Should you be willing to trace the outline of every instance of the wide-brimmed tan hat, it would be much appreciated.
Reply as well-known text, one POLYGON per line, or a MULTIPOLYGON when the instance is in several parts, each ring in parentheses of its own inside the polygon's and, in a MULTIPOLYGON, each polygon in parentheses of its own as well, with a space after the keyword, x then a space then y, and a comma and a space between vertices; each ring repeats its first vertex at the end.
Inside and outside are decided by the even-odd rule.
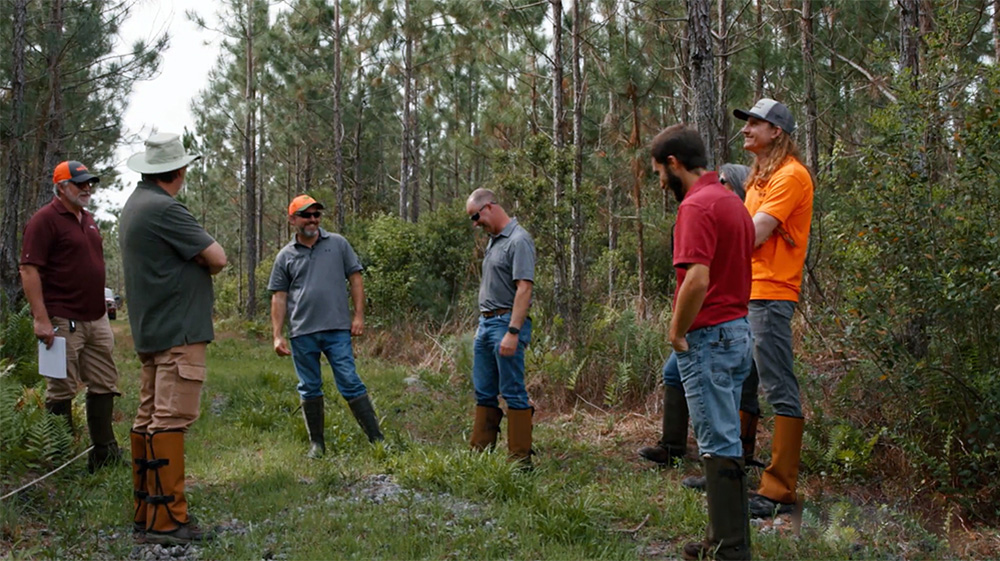
POLYGON ((185 167, 202 156, 187 154, 179 135, 172 133, 157 133, 148 138, 145 142, 146 151, 135 154, 128 159, 127 166, 134 171, 146 174, 154 174, 170 172, 185 167))

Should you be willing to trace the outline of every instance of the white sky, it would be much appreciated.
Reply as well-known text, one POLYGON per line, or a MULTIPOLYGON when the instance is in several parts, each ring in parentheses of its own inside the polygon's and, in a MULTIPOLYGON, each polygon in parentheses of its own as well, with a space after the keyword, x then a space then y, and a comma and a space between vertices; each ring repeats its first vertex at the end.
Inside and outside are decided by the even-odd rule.
POLYGON ((138 135, 136 144, 119 148, 115 167, 119 170, 124 189, 120 191, 114 189, 100 190, 95 194, 98 217, 111 218, 106 209, 122 207, 139 180, 139 175, 126 167, 125 162, 130 155, 143 150, 142 142, 154 131, 182 133, 185 127, 194 131, 194 117, 190 110, 191 104, 198 92, 207 85, 208 74, 218 58, 220 39, 216 32, 200 29, 185 16, 190 9, 203 17, 210 28, 214 28, 220 8, 218 0, 138 0, 133 12, 121 27, 118 49, 128 52, 135 40, 144 39, 150 42, 165 31, 171 36, 168 49, 162 53, 159 74, 152 79, 135 84, 124 118, 126 137, 138 135))

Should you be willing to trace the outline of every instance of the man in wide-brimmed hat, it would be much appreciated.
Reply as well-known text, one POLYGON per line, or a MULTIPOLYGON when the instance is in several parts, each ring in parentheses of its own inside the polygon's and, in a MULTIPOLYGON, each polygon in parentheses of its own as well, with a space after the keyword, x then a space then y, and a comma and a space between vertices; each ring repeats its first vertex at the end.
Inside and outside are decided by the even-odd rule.
POLYGON ((129 158, 127 166, 143 176, 121 212, 120 233, 126 288, 130 303, 129 317, 135 348, 142 363, 140 403, 131 434, 134 493, 134 526, 148 542, 170 544, 197 542, 212 538, 211 533, 198 527, 188 512, 184 489, 184 435, 199 415, 200 394, 206 373, 206 346, 213 338, 212 311, 214 298, 211 276, 225 268, 227 258, 223 249, 198 223, 185 206, 175 199, 183 184, 189 163, 201 157, 188 154, 177 134, 158 133, 146 140, 145 150, 129 158))

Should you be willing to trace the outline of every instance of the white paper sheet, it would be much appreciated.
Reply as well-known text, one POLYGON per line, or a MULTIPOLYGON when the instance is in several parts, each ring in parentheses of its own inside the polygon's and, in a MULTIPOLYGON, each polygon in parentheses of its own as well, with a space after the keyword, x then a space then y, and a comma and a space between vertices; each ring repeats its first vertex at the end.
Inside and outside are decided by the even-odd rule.
POLYGON ((67 377, 66 362, 66 339, 61 337, 55 337, 52 346, 46 350, 45 344, 41 340, 38 344, 38 362, 40 374, 47 377, 64 379, 67 377))

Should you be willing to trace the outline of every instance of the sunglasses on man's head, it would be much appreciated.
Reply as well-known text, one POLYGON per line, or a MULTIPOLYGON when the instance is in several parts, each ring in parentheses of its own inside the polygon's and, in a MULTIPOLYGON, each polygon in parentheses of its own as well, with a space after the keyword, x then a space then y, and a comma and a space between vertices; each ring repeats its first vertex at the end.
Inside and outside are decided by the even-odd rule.
POLYGON ((482 206, 479 209, 476 213, 470 216, 470 220, 473 222, 477 222, 480 218, 480 214, 483 209, 493 203, 487 203, 482 206))
POLYGON ((322 216, 322 213, 319 211, 315 211, 313 212, 303 212, 297 213, 297 216, 304 218, 318 218, 322 216))

